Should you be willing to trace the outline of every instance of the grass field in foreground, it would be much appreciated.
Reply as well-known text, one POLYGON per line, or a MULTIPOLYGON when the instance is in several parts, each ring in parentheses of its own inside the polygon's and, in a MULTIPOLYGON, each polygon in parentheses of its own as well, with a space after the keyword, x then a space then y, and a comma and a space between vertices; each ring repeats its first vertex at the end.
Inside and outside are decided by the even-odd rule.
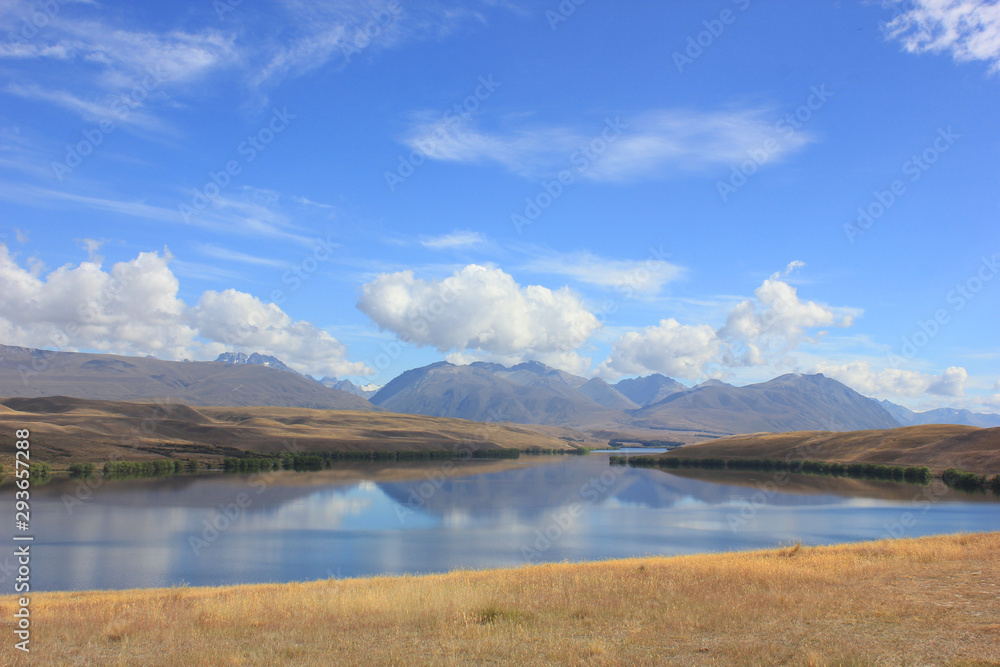
MULTIPOLYGON (((1000 532, 818 547, 788 547, 767 551, 547 565, 488 571, 459 571, 442 575, 322 581, 308 583, 96 592, 43 593, 32 595, 32 664, 173 665, 332 664, 495 664, 524 665, 563 664, 938 664, 975 665, 1000 663, 1000 532)), ((2 648, 3 664, 21 663, 8 632, 2 648)), ((9 627, 15 599, 0 597, 0 616, 9 627)))

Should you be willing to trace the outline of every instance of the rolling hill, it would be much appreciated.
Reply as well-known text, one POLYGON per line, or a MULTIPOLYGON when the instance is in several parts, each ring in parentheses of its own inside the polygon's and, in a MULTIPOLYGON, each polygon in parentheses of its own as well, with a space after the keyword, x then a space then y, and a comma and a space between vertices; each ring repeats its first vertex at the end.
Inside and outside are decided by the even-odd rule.
POLYGON ((269 407, 193 407, 181 404, 117 402, 56 396, 52 397, 3 399, 0 404, 0 447, 7 465, 13 457, 13 435, 16 428, 27 428, 31 431, 32 458, 55 464, 85 461, 98 462, 113 459, 146 460, 164 457, 210 459, 241 454, 245 450, 260 452, 301 451, 452 451, 514 448, 577 449, 583 441, 540 433, 529 428, 452 419, 378 412, 269 407))
POLYGON ((939 473, 946 468, 955 467, 980 474, 1000 474, 1000 428, 983 429, 962 425, 918 425, 890 429, 843 432, 813 431, 781 433, 759 433, 727 437, 702 443, 686 445, 660 456, 676 458, 763 458, 797 460, 805 459, 902 465, 925 465, 939 473))

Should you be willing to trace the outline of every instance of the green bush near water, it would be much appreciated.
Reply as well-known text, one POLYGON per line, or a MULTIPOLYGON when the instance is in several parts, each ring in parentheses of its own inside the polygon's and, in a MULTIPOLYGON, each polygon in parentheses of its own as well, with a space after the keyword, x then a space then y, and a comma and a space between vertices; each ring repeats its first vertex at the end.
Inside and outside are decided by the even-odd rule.
POLYGON ((112 461, 106 462, 102 470, 104 476, 110 478, 143 477, 177 474, 184 470, 184 462, 171 459, 159 459, 161 460, 139 462, 131 461, 112 461))
POLYGON ((28 470, 29 470, 29 477, 44 479, 51 477, 51 467, 48 463, 41 462, 30 463, 28 470))
POLYGON ((1000 495, 1000 474, 995 474, 991 479, 984 475, 979 475, 956 468, 947 468, 942 475, 942 479, 949 487, 969 492, 984 492, 988 490, 992 491, 995 495, 1000 495))
POLYGON ((810 460, 749 459, 696 458, 632 456, 610 456, 611 465, 629 465, 636 467, 723 469, 738 471, 784 471, 795 473, 850 477, 855 478, 898 481, 926 484, 931 480, 930 468, 923 466, 911 466, 907 467, 867 463, 845 463, 810 460))
POLYGON ((89 477, 94 475, 96 469, 94 463, 74 463, 69 466, 69 475, 72 477, 89 477))

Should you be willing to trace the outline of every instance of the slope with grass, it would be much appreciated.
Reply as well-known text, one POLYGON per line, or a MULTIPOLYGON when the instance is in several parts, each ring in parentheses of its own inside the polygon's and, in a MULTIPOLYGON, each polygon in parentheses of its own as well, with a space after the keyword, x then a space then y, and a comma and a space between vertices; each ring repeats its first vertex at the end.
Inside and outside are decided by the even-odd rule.
POLYGON ((554 430, 542 434, 527 427, 479 423, 456 419, 375 412, 267 407, 193 407, 177 404, 151 404, 104 401, 62 397, 0 399, 0 463, 9 464, 13 458, 13 434, 16 429, 28 428, 32 433, 32 459, 48 462, 58 469, 74 462, 97 462, 115 459, 142 461, 166 457, 212 460, 249 451, 260 452, 301 451, 454 451, 505 448, 527 449, 532 448, 569 450, 598 443, 585 441, 579 433, 554 430))
POLYGON ((919 425, 891 429, 844 432, 804 431, 785 433, 759 433, 727 437, 700 443, 687 445, 661 455, 665 458, 696 458, 810 460, 927 466, 935 473, 954 467, 981 474, 1000 473, 1000 428, 985 429, 960 425, 919 425))
MULTIPOLYGON (((33 636, 31 664, 321 665, 422 664, 601 665, 744 664, 996 664, 1000 659, 1000 532, 815 547, 792 546, 776 550, 572 564, 553 564, 492 571, 460 571, 442 575, 342 580, 216 588, 181 588, 132 591, 45 593, 31 595, 33 636)), ((4 664, 27 664, 7 641, 1 650, 4 664)), ((0 616, 13 618, 16 597, 0 597, 0 616)))

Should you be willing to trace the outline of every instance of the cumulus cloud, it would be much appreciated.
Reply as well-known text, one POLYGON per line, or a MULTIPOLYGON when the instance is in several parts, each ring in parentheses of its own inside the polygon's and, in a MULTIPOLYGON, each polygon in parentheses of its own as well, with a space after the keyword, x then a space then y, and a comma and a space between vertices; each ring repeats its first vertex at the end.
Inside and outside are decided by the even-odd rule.
POLYGON ((216 342, 212 350, 267 350, 284 361, 295 370, 326 375, 364 375, 369 371, 363 363, 346 361, 346 347, 326 332, 305 321, 295 321, 273 303, 265 303, 249 294, 230 289, 222 292, 206 291, 190 314, 190 320, 202 337, 216 342))
POLYGON ((983 61, 989 63, 991 72, 1000 72, 1000 3, 995 0, 912 0, 908 9, 889 23, 885 28, 886 38, 900 41, 906 51, 912 53, 931 53, 950 52, 956 62, 983 61))
POLYGON ((773 274, 754 291, 755 299, 744 300, 731 310, 724 325, 719 331, 719 336, 731 342, 733 346, 726 361, 726 365, 735 366, 763 365, 768 359, 794 348, 803 338, 807 329, 834 325, 849 326, 853 321, 852 315, 847 314, 838 319, 837 314, 831 307, 812 301, 804 301, 798 297, 796 288, 781 279, 802 266, 802 262, 791 262, 784 271, 773 274))
POLYGON ((936 375, 909 370, 890 368, 875 369, 868 362, 861 361, 849 363, 822 362, 815 367, 815 371, 836 379, 865 395, 880 397, 895 396, 910 397, 928 394, 950 397, 960 397, 965 395, 964 384, 968 377, 966 369, 959 367, 950 367, 942 374, 936 375))
POLYGON ((421 346, 431 346, 442 352, 484 353, 492 358, 510 360, 578 360, 575 352, 600 325, 598 318, 587 309, 579 297, 566 288, 555 290, 536 285, 521 286, 503 270, 472 264, 440 281, 417 279, 411 271, 382 274, 363 286, 357 306, 382 329, 392 331, 405 341, 421 346))
POLYGON ((298 371, 331 375, 362 374, 369 370, 363 364, 347 361, 345 347, 326 332, 304 321, 295 321, 274 304, 265 304, 253 296, 233 290, 205 293, 193 308, 178 297, 179 281, 169 267, 172 257, 167 251, 140 253, 135 259, 116 263, 107 271, 95 260, 62 266, 43 276, 40 265, 29 262, 29 268, 21 267, 4 244, 0 244, 0 340, 12 345, 65 350, 89 350, 130 355, 152 354, 164 359, 211 358, 223 351, 260 352, 277 356, 298 371))
POLYGON ((661 321, 659 325, 637 332, 628 332, 615 342, 609 358, 602 363, 599 370, 604 377, 656 372, 690 378, 704 375, 709 366, 728 367, 762 366, 779 362, 805 339, 809 330, 830 326, 850 326, 854 314, 846 309, 836 309, 820 303, 801 299, 795 287, 782 279, 791 272, 803 266, 802 262, 794 261, 784 271, 774 273, 755 290, 753 298, 743 300, 731 309, 723 326, 716 330, 706 325, 683 325, 672 319, 661 321))
POLYGON ((626 374, 646 375, 652 373, 661 373, 674 376, 693 377, 700 375, 705 366, 714 361, 718 355, 722 344, 715 331, 708 325, 682 325, 672 318, 663 320, 656 326, 648 327, 638 332, 628 332, 615 343, 611 355, 597 370, 600 375, 613 378, 626 374))

